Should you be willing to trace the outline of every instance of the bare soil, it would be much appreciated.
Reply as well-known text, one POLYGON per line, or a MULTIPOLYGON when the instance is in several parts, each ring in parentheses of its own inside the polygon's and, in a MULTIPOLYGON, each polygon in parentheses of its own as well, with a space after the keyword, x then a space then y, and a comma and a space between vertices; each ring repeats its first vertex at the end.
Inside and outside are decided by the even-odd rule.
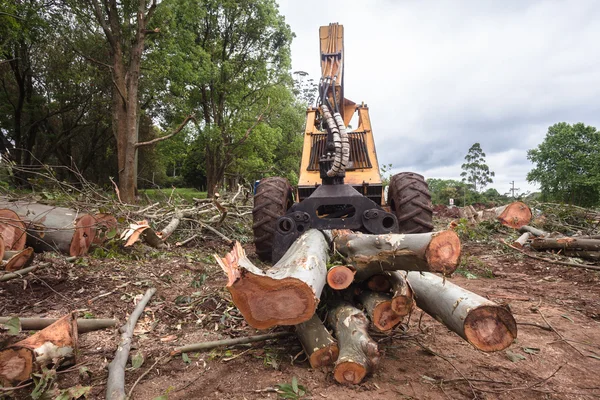
MULTIPOLYGON (((385 355, 376 373, 356 387, 342 387, 334 382, 331 371, 312 371, 295 337, 240 347, 188 354, 188 359, 167 356, 177 346, 198 342, 263 333, 247 326, 231 302, 225 287, 225 277, 210 257, 212 253, 224 254, 229 248, 216 241, 205 241, 190 248, 164 251, 135 248, 129 255, 102 259, 90 257, 72 265, 52 254, 39 255, 37 262, 50 260, 53 265, 23 279, 0 284, 0 315, 58 317, 76 309, 89 318, 117 318, 122 325, 133 309, 136 296, 141 296, 149 286, 159 289, 137 325, 132 354, 141 353, 146 360, 141 367, 126 373, 127 391, 140 376, 153 367, 134 389, 132 399, 152 399, 167 394, 168 399, 277 399, 276 385, 291 382, 293 377, 310 392, 309 398, 338 399, 587 399, 600 398, 600 272, 555 265, 528 258, 502 245, 499 235, 484 243, 463 242, 462 267, 451 279, 455 283, 497 302, 508 304, 519 324, 518 338, 508 350, 495 353, 480 352, 439 323, 417 309, 406 323, 389 335, 374 335, 385 355)), ((58 386, 64 388, 80 384, 92 387, 90 399, 104 398, 108 362, 112 359, 120 338, 117 328, 80 335, 78 364, 88 369, 83 374, 76 368, 58 375, 58 386)), ((30 398, 31 386, 11 394, 16 398, 30 398)), ((1 337, 0 345, 26 338, 27 332, 15 337, 1 337)))

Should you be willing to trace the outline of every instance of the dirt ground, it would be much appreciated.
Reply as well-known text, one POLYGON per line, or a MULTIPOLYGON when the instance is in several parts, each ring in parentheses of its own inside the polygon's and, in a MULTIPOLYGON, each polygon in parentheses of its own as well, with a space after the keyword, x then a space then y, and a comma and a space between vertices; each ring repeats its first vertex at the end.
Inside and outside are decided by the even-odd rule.
MULTIPOLYGON (((463 242, 462 266, 450 281, 497 302, 508 304, 518 323, 518 338, 507 350, 495 353, 480 352, 439 323, 416 309, 408 321, 389 335, 375 335, 384 356, 377 371, 357 387, 342 387, 333 380, 331 371, 311 370, 295 337, 250 345, 173 357, 167 356, 174 347, 192 343, 260 333, 246 325, 231 302, 225 287, 225 276, 211 258, 212 253, 224 254, 229 248, 214 240, 201 242, 189 248, 170 251, 132 250, 131 254, 114 258, 86 258, 72 265, 48 253, 37 261, 50 261, 52 266, 37 271, 33 276, 0 284, 0 315, 59 317, 73 310, 80 310, 80 315, 93 318, 117 318, 123 324, 134 307, 134 299, 150 287, 157 287, 157 292, 136 328, 132 355, 142 354, 145 360, 140 368, 126 370, 127 391, 141 375, 147 373, 134 388, 133 399, 238 399, 277 399, 276 384, 291 383, 293 377, 310 392, 308 399, 588 399, 600 397, 600 272, 561 266, 528 258, 502 245, 499 235, 484 243, 463 242)), ((113 357, 120 337, 116 328, 80 335, 78 365, 85 368, 73 368, 58 375, 58 386, 64 388, 79 385, 92 386, 90 399, 104 398, 108 364, 113 357)), ((10 394, 16 398, 29 398, 32 386, 10 394)), ((27 336, 27 332, 15 337, 3 336, 0 343, 12 343, 27 336)))

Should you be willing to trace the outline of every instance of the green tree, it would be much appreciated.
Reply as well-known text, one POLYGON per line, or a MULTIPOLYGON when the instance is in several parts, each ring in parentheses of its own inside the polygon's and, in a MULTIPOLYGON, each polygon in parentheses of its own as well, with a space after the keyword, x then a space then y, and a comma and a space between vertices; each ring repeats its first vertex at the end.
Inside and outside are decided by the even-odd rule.
POLYGON ((466 162, 461 165, 463 172, 461 173, 462 181, 473 185, 473 189, 477 192, 481 191, 488 184, 493 182, 494 172, 489 170, 485 160, 486 154, 483 152, 479 143, 474 143, 469 150, 465 158, 466 162))
POLYGON ((579 123, 572 125, 562 122, 549 127, 546 137, 542 143, 535 149, 529 150, 527 156, 530 161, 535 164, 535 168, 527 174, 527 181, 540 184, 543 198, 548 200, 565 202, 585 206, 599 205, 600 199, 600 134, 595 127, 589 126, 579 123))
POLYGON ((465 189, 470 200, 472 197, 471 192, 466 184, 456 180, 432 178, 428 178, 427 181, 432 198, 432 204, 439 204, 448 205, 451 198, 454 199, 454 204, 457 205, 463 202, 465 195, 465 189))

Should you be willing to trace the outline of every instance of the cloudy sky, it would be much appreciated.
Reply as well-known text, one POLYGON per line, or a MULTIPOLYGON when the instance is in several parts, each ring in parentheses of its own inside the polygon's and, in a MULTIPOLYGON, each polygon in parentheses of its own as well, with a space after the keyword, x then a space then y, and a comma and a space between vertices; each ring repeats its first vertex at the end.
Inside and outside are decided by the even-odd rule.
POLYGON ((304 70, 317 80, 320 75, 318 27, 333 22, 343 23, 345 31, 345 96, 358 103, 363 101, 369 105, 380 165, 393 163, 394 172, 415 171, 429 178, 460 179, 460 166, 470 146, 478 141, 487 155, 487 163, 496 174, 493 186, 502 194, 508 191, 512 180, 521 191, 535 190, 537 186, 526 183, 526 174, 532 167, 525 153, 542 142, 549 126, 562 120, 571 123, 582 122, 600 129, 600 1, 506 1, 328 0, 278 0, 282 13, 296 35, 292 48, 293 70, 304 70))

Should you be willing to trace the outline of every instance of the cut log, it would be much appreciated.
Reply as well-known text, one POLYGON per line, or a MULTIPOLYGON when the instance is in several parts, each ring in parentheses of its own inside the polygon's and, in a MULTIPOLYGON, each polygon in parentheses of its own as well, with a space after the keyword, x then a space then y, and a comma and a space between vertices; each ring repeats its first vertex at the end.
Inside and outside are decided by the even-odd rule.
POLYGON ((295 325, 309 320, 315 312, 321 293, 326 281, 329 246, 323 234, 317 230, 310 230, 296 240, 280 260, 272 267, 264 272, 251 263, 240 244, 236 242, 232 251, 223 258, 215 255, 217 262, 228 276, 227 288, 231 294, 234 303, 249 324, 258 329, 265 329, 278 325, 295 325))
POLYGON ((524 233, 528 232, 538 237, 545 237, 550 235, 550 233, 544 231, 533 227, 528 225, 525 225, 520 228, 519 227, 519 232, 524 233))
POLYGON ((596 239, 582 239, 574 237, 562 237, 556 238, 538 237, 531 241, 531 247, 538 251, 551 250, 583 250, 596 251, 600 250, 600 240, 596 239))
POLYGON ((109 238, 116 237, 117 233, 118 225, 117 219, 113 215, 104 213, 100 213, 93 216, 95 221, 94 229, 94 235, 93 244, 102 244, 108 240, 109 238))
POLYGON ((460 209, 459 214, 461 218, 465 218, 469 223, 474 224, 484 221, 490 221, 495 220, 499 221, 502 225, 516 229, 518 229, 530 222, 532 218, 532 214, 530 209, 525 203, 518 201, 505 205, 480 211, 476 211, 472 206, 467 206, 460 209))
POLYGON ((456 333, 478 349, 487 352, 503 350, 509 346, 517 336, 517 325, 510 311, 506 308, 478 295, 460 287, 438 276, 428 273, 408 272, 407 279, 415 295, 417 305, 424 311, 456 333))
POLYGON ((56 365, 66 360, 70 360, 75 357, 77 345, 77 329, 73 314, 69 314, 51 325, 31 336, 0 351, 0 381, 11 384, 29 379, 32 373, 52 364, 56 365))
MULTIPOLYGON (((108 319, 76 319, 78 334, 86 333, 92 331, 104 329, 111 327, 116 326, 118 320, 108 319)), ((22 330, 41 330, 49 326, 58 321, 58 319, 52 318, 32 318, 24 317, 26 318, 19 317, 20 326, 22 330)), ((0 324, 5 324, 12 318, 10 317, 0 317, 0 324)))
POLYGON ((25 224, 21 219, 17 213, 9 209, 1 208, 0 211, 0 235, 4 243, 4 247, 8 250, 21 250, 25 248, 27 236, 26 235, 25 224))
POLYGON ((355 281, 362 281, 374 275, 385 271, 406 270, 440 272, 450 275, 457 268, 460 255, 460 241, 456 233, 450 230, 430 233, 406 234, 388 234, 376 235, 356 233, 347 230, 331 231, 331 234, 336 248, 356 270, 355 281))
POLYGON ((338 265, 330 268, 327 273, 327 284, 333 289, 338 290, 342 290, 347 288, 351 285, 354 280, 355 271, 353 268, 346 266, 338 265))
POLYGON ((318 316, 315 314, 307 321, 295 326, 297 336, 308 358, 311 367, 315 369, 333 365, 338 358, 339 352, 337 343, 326 328, 318 316))
POLYGON ((524 246, 529 240, 533 235, 533 234, 529 232, 525 232, 517 239, 513 242, 513 246, 519 248, 523 248, 524 246))
POLYGON ((390 330, 402 321, 403 317, 392 310, 392 296, 389 294, 365 290, 358 296, 373 325, 378 330, 384 332, 390 330))
POLYGON ((34 258, 34 251, 32 247, 27 248, 19 251, 15 251, 9 250, 4 253, 4 260, 6 260, 6 264, 4 266, 4 270, 9 272, 13 272, 22 269, 27 268, 32 262, 34 258))
POLYGON ((373 372, 379 362, 380 356, 377 344, 367 333, 368 325, 368 321, 364 313, 350 304, 342 302, 332 307, 329 312, 328 319, 328 323, 332 326, 338 341, 339 351, 339 356, 334 368, 334 378, 338 383, 345 384, 359 384, 367 374, 373 372))
POLYGON ((405 316, 411 313, 414 305, 414 297, 413 292, 403 273, 396 271, 390 271, 390 281, 392 286, 393 296, 391 306, 393 311, 401 316, 405 316))
POLYGON ((367 281, 367 285, 368 289, 373 291, 380 292, 388 292, 391 288, 390 276, 387 274, 377 274, 370 277, 367 281))
POLYGON ((75 210, 61 207, 55 207, 37 203, 21 202, 1 202, 0 206, 16 212, 26 225, 27 237, 27 242, 36 252, 51 251, 58 251, 73 256, 80 256, 86 254, 94 238, 94 230, 95 220, 93 216, 88 214, 82 214, 75 210))

